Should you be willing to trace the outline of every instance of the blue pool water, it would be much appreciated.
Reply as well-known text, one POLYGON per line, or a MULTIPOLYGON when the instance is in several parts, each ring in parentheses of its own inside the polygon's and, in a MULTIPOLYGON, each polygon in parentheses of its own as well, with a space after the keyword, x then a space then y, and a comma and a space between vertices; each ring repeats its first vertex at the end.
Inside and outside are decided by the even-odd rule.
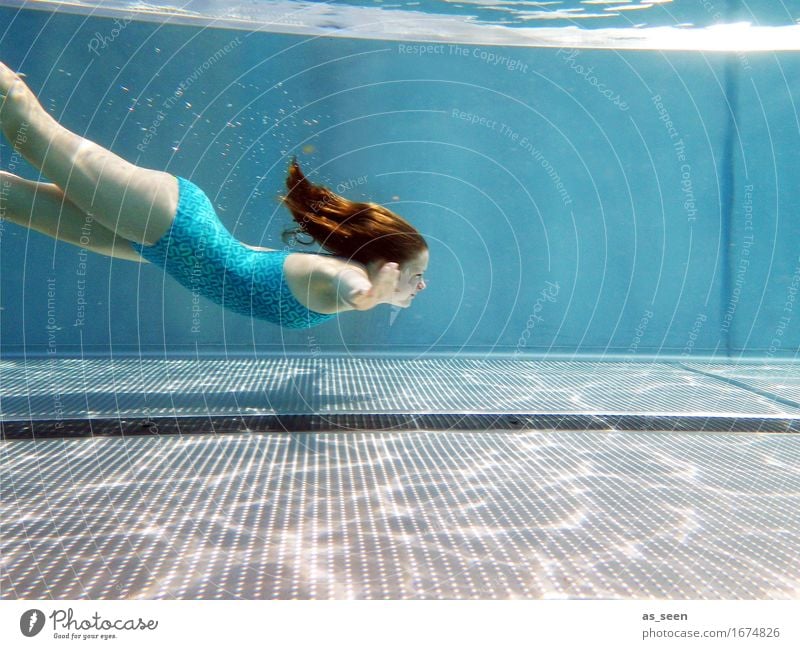
MULTIPOLYGON (((799 58, 777 34, 793 29, 797 17, 781 3, 663 3, 605 12, 610 18, 545 20, 493 5, 438 3, 377 9, 370 3, 267 3, 251 7, 248 19, 231 19, 245 11, 211 3, 189 3, 180 17, 129 12, 119 1, 69 14, 19 9, 9 2, 2 11, 0 57, 25 73, 46 107, 69 127, 138 163, 191 178, 210 195, 223 222, 240 239, 253 245, 278 246, 289 215, 277 202, 289 157, 297 154, 311 176, 351 198, 381 202, 409 218, 430 241, 429 289, 406 311, 386 306, 364 314, 351 313, 310 331, 290 332, 192 300, 192 295, 154 267, 100 257, 7 223, 2 231, 2 349, 4 353, 165 354, 180 350, 314 354, 319 352, 556 354, 793 359, 800 345, 797 151, 800 138, 797 115, 799 58), (404 39, 394 33, 414 37, 397 15, 448 19, 436 43, 404 39), (681 42, 729 51, 659 50, 652 27, 673 27, 668 38, 681 42), (775 33, 773 40, 759 32, 713 31, 729 17, 775 33), (533 47, 519 44, 538 39, 561 46, 533 47)), ((31 173, 3 142, 2 165, 31 173)), ((569 16, 586 13, 588 5, 572 2, 554 8, 569 16)))

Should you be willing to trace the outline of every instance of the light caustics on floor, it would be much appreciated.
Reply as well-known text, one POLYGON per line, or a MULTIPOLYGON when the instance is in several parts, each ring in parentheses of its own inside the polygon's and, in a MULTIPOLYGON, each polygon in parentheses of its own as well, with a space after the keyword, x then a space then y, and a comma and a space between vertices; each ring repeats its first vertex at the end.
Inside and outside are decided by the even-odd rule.
POLYGON ((792 434, 679 434, 663 433, 508 432, 179 436, 11 442, 3 445, 3 565, 0 583, 3 598, 547 598, 798 598, 800 592, 800 443, 792 434))
POLYGON ((259 360, 8 360, 0 363, 4 431, 25 417, 52 418, 57 394, 62 417, 141 416, 144 403, 155 414, 185 421, 199 414, 208 419, 251 412, 322 413, 472 412, 661 413, 669 424, 693 411, 713 420, 729 415, 788 423, 787 432, 679 432, 675 430, 421 430, 257 433, 216 430, 216 434, 149 434, 75 439, 29 437, 0 444, 2 555, 0 589, 3 598, 505 598, 518 597, 797 598, 800 592, 800 461, 800 377, 791 364, 611 363, 454 359, 278 358, 259 360))
POLYGON ((800 415, 800 370, 796 363, 759 363, 535 361, 454 358, 388 359, 357 357, 309 357, 249 359, 89 359, 52 357, 0 361, 0 380, 3 385, 0 416, 4 421, 110 417, 200 417, 284 414, 437 414, 474 413, 630 415, 796 418, 800 415))

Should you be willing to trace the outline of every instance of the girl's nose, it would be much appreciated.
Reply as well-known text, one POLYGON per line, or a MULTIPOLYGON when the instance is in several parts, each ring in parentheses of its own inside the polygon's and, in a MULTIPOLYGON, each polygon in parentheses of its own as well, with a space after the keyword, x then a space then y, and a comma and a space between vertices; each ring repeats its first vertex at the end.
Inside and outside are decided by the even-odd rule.
POLYGON ((418 283, 417 288, 419 291, 424 290, 427 286, 427 282, 426 284, 425 280, 422 280, 418 283))

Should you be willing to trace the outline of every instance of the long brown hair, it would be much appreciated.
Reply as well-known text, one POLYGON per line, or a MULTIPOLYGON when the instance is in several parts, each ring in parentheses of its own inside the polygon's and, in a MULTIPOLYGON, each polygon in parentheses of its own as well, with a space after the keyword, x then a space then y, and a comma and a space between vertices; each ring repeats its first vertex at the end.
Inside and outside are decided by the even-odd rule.
POLYGON ((338 256, 355 260, 365 265, 374 260, 393 261, 402 264, 408 262, 428 247, 420 233, 404 219, 381 205, 351 201, 322 186, 314 184, 306 178, 294 158, 289 167, 286 185, 289 193, 281 198, 290 211, 298 227, 284 231, 284 239, 302 232, 314 239, 319 245, 338 256))

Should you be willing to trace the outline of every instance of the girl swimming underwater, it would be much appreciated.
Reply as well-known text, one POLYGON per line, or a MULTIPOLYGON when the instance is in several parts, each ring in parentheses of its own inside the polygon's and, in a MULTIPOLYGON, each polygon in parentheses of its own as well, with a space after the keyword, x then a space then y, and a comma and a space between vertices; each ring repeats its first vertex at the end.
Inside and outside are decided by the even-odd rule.
POLYGON ((383 302, 407 308, 416 294, 427 286, 423 278, 429 259, 426 241, 407 221, 378 204, 353 202, 309 181, 293 159, 286 182, 288 193, 283 199, 297 225, 293 232, 306 234, 332 254, 302 253, 250 246, 235 239, 220 222, 207 196, 193 183, 167 173, 138 167, 61 126, 46 112, 21 78, 0 62, 0 128, 14 147, 52 183, 32 182, 0 170, 0 199, 5 199, 5 217, 15 223, 101 254, 138 262, 148 261, 162 267, 184 286, 232 310, 291 328, 311 327, 348 310, 368 310, 383 302), (91 234, 86 244, 86 222, 91 222, 91 234))

